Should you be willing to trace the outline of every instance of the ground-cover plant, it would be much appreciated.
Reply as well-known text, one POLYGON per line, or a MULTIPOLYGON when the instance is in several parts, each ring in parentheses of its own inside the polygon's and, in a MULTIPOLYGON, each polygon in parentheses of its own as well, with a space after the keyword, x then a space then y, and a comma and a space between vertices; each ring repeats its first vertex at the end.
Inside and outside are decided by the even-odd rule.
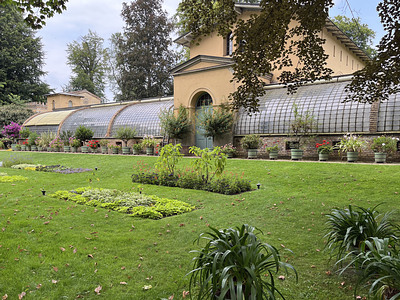
POLYGON ((129 214, 132 216, 155 219, 159 219, 170 216, 192 211, 195 207, 181 201, 163 198, 152 195, 147 196, 141 193, 129 192, 124 192, 117 190, 99 188, 84 187, 70 191, 60 190, 49 196, 62 200, 72 201, 81 204, 109 209, 129 214))
POLYGON ((58 164, 59 165, 51 165, 31 164, 18 164, 11 166, 11 168, 16 169, 20 169, 34 171, 47 172, 51 172, 65 174, 69 174, 87 172, 93 171, 92 169, 84 168, 74 168, 62 166, 58 164))
POLYGON ((331 254, 335 256, 337 261, 341 262, 344 257, 349 253, 354 257, 359 254, 362 243, 373 237, 382 238, 389 238, 392 243, 397 240, 400 232, 399 227, 391 219, 392 212, 381 214, 376 210, 376 206, 372 208, 354 207, 350 204, 348 209, 333 209, 331 213, 327 214, 328 221, 326 221, 327 233, 325 236, 327 239, 327 248, 331 250, 331 254))
POLYGON ((196 299, 231 299, 235 300, 248 299, 275 299, 279 296, 284 297, 278 289, 276 285, 274 276, 283 268, 286 272, 290 269, 294 271, 297 277, 296 271, 291 264, 283 262, 278 250, 271 245, 261 242, 255 232, 255 228, 246 224, 235 229, 231 228, 218 230, 214 228, 210 227, 211 231, 200 235, 197 241, 206 240, 206 245, 200 250, 191 251, 196 254, 193 265, 193 269, 190 273, 190 294, 195 296, 196 299))
POLYGON ((2 163, 3 161, 3 167, 10 167, 14 165, 23 164, 31 164, 32 162, 32 157, 28 155, 25 155, 17 153, 15 154, 13 153, 3 158, 2 163))
POLYGON ((0 183, 11 183, 19 181, 24 181, 28 180, 28 178, 23 176, 17 175, 10 176, 5 173, 0 173, 0 183))

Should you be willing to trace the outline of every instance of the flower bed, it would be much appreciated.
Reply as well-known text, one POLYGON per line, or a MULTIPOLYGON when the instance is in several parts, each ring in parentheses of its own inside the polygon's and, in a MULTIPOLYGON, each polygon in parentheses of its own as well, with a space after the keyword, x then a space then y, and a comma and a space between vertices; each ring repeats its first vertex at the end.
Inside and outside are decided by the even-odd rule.
POLYGON ((195 207, 181 201, 162 198, 152 195, 147 195, 131 192, 125 192, 113 189, 103 189, 87 187, 85 187, 70 191, 60 190, 49 196, 62 200, 72 201, 80 204, 114 210, 119 212, 126 213, 132 216, 136 216, 145 218, 158 219, 169 216, 181 214, 192 211, 195 207))
POLYGON ((35 171, 48 172, 52 172, 64 174, 69 174, 87 172, 93 171, 93 169, 81 168, 72 168, 59 165, 51 165, 49 166, 37 164, 17 164, 19 165, 14 165, 10 168, 19 169, 21 169, 35 171))

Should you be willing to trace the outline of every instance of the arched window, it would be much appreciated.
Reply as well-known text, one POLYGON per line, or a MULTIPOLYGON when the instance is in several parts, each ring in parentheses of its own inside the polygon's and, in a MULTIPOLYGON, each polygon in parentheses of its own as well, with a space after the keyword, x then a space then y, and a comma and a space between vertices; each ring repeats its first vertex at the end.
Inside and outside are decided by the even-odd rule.
POLYGON ((207 93, 203 93, 198 99, 196 105, 197 108, 199 108, 203 106, 208 106, 212 105, 212 100, 211 96, 207 93))
POLYGON ((52 103, 52 110, 55 110, 55 100, 53 100, 52 103))
POLYGON ((68 107, 73 107, 73 104, 71 100, 69 100, 68 103, 68 107))
POLYGON ((226 37, 226 47, 225 51, 226 55, 232 55, 233 51, 233 34, 231 31, 226 37))

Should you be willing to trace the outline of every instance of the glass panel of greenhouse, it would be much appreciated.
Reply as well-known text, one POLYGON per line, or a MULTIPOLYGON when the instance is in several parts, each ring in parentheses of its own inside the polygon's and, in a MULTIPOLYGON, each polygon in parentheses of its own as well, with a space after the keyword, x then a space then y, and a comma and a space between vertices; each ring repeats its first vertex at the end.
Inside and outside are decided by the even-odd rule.
POLYGON ((124 105, 119 104, 117 105, 107 105, 92 107, 85 109, 77 111, 68 117, 62 125, 60 132, 65 131, 70 131, 75 132, 78 127, 82 125, 93 130, 94 134, 94 138, 100 138, 104 137, 107 133, 108 127, 112 118, 124 105))
POLYGON ((117 115, 115 119, 112 127, 111 136, 114 136, 118 128, 126 126, 127 127, 136 128, 138 136, 150 135, 157 136, 161 136, 161 131, 160 124, 159 115, 162 110, 169 109, 173 107, 174 103, 171 97, 170 100, 166 100, 153 102, 144 102, 131 105, 124 109, 117 115))
POLYGON ((378 132, 400 131, 400 94, 390 96, 388 101, 381 102, 379 105, 378 120, 378 132))
POLYGON ((299 88, 295 94, 288 94, 287 88, 283 87, 279 87, 267 89, 265 95, 260 98, 260 103, 259 112, 250 116, 244 111, 240 110, 235 132, 236 135, 254 134, 289 134, 290 121, 294 119, 293 109, 296 104, 299 112, 303 114, 308 112, 315 118, 316 129, 313 130, 314 133, 335 133, 358 132, 369 132, 369 121, 371 105, 355 102, 351 102, 341 103, 346 96, 345 87, 349 82, 331 82, 333 83, 315 84, 306 85, 299 88))

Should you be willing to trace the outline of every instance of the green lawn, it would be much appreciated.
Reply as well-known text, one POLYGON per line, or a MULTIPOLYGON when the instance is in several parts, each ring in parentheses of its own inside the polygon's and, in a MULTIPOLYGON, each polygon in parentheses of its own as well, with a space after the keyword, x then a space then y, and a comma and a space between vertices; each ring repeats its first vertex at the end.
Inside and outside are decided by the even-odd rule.
MULTIPOLYGON (((263 231, 261 239, 281 249, 283 255, 299 272, 299 282, 295 282, 293 274, 286 275, 286 280, 277 282, 286 299, 354 299, 354 276, 350 273, 339 278, 333 271, 328 252, 324 251, 324 215, 335 207, 343 208, 350 204, 368 207, 383 203, 379 208, 381 212, 398 208, 400 199, 400 165, 387 165, 248 160, 229 160, 226 170, 245 175, 255 186, 259 182, 262 189, 234 196, 226 196, 207 192, 164 187, 143 185, 143 193, 181 200, 196 205, 198 209, 190 213, 158 220, 138 219, 119 213, 58 200, 40 194, 42 186, 49 193, 61 190, 91 185, 95 187, 114 188, 126 191, 135 190, 140 186, 131 182, 132 166, 140 160, 152 164, 156 161, 155 157, 114 156, 47 153, 29 153, 34 163, 51 164, 60 164, 72 167, 98 168, 97 173, 59 174, 1 168, 0 172, 28 177, 27 182, 0 183, 0 297, 8 293, 9 299, 18 299, 18 294, 26 293, 25 299, 74 299, 78 297, 88 299, 101 297, 105 299, 160 299, 175 295, 175 299, 182 299, 182 292, 188 289, 189 278, 184 276, 191 270, 191 250, 199 248, 193 242, 198 235, 208 229, 208 225, 218 228, 234 227, 246 223, 257 227, 263 231), (143 291, 144 285, 152 285, 151 290, 143 291), (97 296, 95 290, 99 286, 103 287, 97 296), (326 274, 331 269, 332 275, 326 274)), ((0 161, 15 153, 0 151, 0 161)), ((191 158, 185 158, 183 163, 190 163, 191 158)), ((365 290, 359 293, 366 296, 365 290)))

